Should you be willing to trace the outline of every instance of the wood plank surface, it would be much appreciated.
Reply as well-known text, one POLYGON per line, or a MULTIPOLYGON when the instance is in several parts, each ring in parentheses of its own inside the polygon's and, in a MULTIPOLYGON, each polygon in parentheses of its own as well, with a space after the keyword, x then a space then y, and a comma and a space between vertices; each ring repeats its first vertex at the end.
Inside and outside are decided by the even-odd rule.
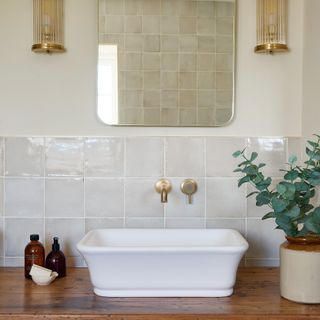
POLYGON ((105 298, 94 295, 89 278, 88 270, 79 268, 68 269, 68 276, 62 279, 58 279, 48 286, 38 286, 31 281, 24 279, 22 268, 0 268, 0 319, 18 320, 25 319, 75 319, 144 320, 148 319, 153 320, 203 320, 226 319, 237 320, 241 319, 256 320, 266 319, 271 320, 287 319, 285 320, 320 319, 320 305, 307 305, 290 302, 280 297, 279 290, 279 270, 275 268, 243 268, 239 269, 234 295, 226 298, 105 298))

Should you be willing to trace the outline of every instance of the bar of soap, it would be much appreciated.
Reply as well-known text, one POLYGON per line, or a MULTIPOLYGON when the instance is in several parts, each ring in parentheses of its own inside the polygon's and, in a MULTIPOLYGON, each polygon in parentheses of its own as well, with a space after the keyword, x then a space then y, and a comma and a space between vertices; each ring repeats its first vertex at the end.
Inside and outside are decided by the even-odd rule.
POLYGON ((52 270, 39 266, 35 264, 33 264, 29 273, 32 276, 37 276, 50 278, 52 274, 52 270))

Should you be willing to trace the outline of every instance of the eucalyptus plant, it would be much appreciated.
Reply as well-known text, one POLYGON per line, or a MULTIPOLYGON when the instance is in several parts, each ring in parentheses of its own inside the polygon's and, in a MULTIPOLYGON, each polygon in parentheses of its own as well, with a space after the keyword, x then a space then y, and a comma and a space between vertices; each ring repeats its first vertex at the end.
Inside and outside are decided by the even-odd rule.
POLYGON ((274 218, 278 229, 283 230, 287 236, 293 237, 297 237, 309 235, 315 236, 320 236, 320 206, 316 207, 311 203, 311 199, 315 197, 316 193, 316 187, 320 185, 320 135, 315 135, 317 141, 308 141, 308 145, 306 149, 307 159, 302 167, 297 164, 297 157, 294 155, 290 156, 286 165, 286 169, 282 170, 283 174, 283 180, 278 183, 272 188, 273 183, 271 177, 265 177, 262 169, 266 164, 257 162, 258 153, 254 152, 247 156, 246 150, 236 151, 232 156, 236 158, 242 158, 242 161, 234 172, 240 172, 244 175, 239 179, 238 186, 248 183, 254 187, 255 191, 251 192, 247 197, 255 196, 257 207, 268 206, 270 210, 262 219, 274 218))

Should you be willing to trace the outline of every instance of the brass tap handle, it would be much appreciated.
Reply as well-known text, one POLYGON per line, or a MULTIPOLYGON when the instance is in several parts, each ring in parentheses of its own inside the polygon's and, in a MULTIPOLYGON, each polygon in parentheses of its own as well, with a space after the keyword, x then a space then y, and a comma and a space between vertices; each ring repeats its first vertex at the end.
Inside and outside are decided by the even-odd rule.
POLYGON ((187 179, 182 182, 181 187, 180 187, 182 192, 187 195, 188 199, 188 203, 191 204, 192 204, 192 195, 197 192, 198 186, 195 180, 191 179, 187 179))
POLYGON ((155 186, 156 191, 161 194, 161 203, 167 203, 168 201, 168 194, 172 189, 172 185, 170 181, 166 179, 162 179, 158 181, 155 186))

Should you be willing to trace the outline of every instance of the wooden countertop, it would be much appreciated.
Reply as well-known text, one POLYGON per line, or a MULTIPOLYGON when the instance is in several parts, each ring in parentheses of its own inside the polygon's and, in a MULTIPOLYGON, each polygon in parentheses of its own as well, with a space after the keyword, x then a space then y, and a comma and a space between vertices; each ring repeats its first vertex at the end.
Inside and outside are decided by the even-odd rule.
POLYGON ((278 277, 279 270, 275 268, 241 268, 238 273, 238 277, 234 295, 227 298, 107 298, 99 297, 93 294, 87 269, 68 269, 68 277, 57 280, 50 285, 43 287, 35 285, 31 280, 25 280, 23 276, 23 270, 19 268, 0 268, 0 319, 16 320, 27 319, 79 319, 142 320, 150 319, 155 320, 198 320, 229 319, 236 320, 240 319, 257 320, 267 319, 271 320, 288 319, 286 320, 320 319, 320 305, 306 305, 294 303, 281 298, 279 294, 278 277))

